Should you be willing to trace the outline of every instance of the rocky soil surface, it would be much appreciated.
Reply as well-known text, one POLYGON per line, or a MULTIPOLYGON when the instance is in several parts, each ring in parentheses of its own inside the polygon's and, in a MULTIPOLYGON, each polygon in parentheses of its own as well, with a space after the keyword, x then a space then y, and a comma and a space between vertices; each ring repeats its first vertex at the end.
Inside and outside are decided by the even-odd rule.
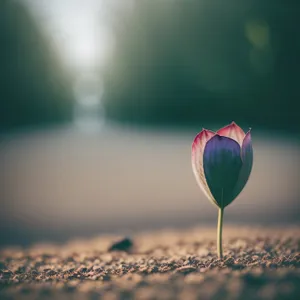
POLYGON ((141 233, 124 240, 125 237, 109 235, 86 239, 71 240, 61 245, 51 244, 36 244, 26 248, 4 248, 0 250, 0 299, 103 299, 107 300, 124 299, 182 299, 186 300, 201 299, 241 299, 245 300, 274 299, 300 299, 300 231, 298 226, 270 228, 232 226, 224 228, 224 260, 219 260, 216 255, 216 229, 202 227, 183 230, 165 230, 141 233))

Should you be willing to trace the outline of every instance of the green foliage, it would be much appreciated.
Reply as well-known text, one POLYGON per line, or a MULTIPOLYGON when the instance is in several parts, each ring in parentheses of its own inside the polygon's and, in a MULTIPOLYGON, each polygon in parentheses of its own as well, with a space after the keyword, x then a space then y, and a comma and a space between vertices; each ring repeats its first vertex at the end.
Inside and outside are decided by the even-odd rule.
POLYGON ((40 30, 24 7, 19 2, 7 0, 0 0, 0 97, 1 101, 0 108, 0 131, 22 126, 30 126, 55 122, 61 122, 70 118, 71 114, 71 104, 72 97, 70 91, 70 86, 49 41, 41 34, 40 30))
POLYGON ((106 88, 105 101, 108 116, 121 121, 159 124, 163 123, 180 125, 213 122, 227 122, 229 117, 244 125, 267 128, 290 129, 300 128, 300 121, 294 108, 300 96, 297 85, 300 43, 300 39, 297 29, 297 11, 294 6, 277 0, 251 1, 230 0, 225 2, 220 0, 186 1, 175 0, 165 1, 136 1, 135 10, 129 17, 116 26, 117 45, 115 55, 108 65, 105 75, 106 88))

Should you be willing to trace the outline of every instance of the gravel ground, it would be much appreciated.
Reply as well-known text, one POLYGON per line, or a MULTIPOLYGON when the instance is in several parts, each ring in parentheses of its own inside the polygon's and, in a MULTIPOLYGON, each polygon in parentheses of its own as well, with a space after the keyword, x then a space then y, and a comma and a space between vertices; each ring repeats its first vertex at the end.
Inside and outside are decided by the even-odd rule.
POLYGON ((84 240, 71 240, 62 245, 46 244, 36 244, 26 248, 5 248, 0 251, 0 299, 125 299, 228 299, 232 300, 239 299, 289 299, 293 300, 300 299, 300 227, 280 227, 276 228, 242 227, 224 227, 224 258, 221 262, 216 256, 216 229, 203 227, 184 230, 165 230, 138 234, 118 244, 124 237, 108 235, 84 240))

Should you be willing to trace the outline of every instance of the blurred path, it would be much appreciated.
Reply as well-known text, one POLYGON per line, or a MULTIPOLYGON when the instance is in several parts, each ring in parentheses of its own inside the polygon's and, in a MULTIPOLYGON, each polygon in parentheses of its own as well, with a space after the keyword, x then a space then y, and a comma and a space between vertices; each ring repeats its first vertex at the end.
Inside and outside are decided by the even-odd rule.
MULTIPOLYGON (((190 146, 196 132, 174 132, 131 130, 106 125, 101 131, 88 134, 69 128, 23 134, 8 137, 0 142, 0 163, 1 167, 0 182, 0 196, 1 202, 0 219, 2 243, 17 241, 27 242, 33 239, 61 239, 70 235, 83 235, 109 231, 120 231, 130 232, 134 230, 167 226, 185 226, 200 222, 215 222, 217 213, 198 187, 192 173, 190 159, 190 146)), ((246 188, 240 196, 225 212, 225 223, 237 222, 283 223, 299 221, 299 169, 300 145, 289 140, 264 138, 253 131, 255 152, 253 172, 246 188)))

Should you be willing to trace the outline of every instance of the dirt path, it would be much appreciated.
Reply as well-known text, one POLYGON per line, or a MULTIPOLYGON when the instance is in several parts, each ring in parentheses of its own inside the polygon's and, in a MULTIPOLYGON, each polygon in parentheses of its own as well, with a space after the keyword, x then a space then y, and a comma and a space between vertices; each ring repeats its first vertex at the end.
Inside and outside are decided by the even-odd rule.
POLYGON ((224 261, 219 261, 216 256, 215 229, 201 227, 183 231, 169 230, 150 232, 130 237, 134 245, 130 248, 130 240, 120 245, 129 251, 108 251, 111 245, 123 237, 113 236, 102 236, 87 240, 72 240, 62 245, 44 244, 34 245, 27 249, 7 248, 0 251, 0 299, 139 299, 183 299, 187 300, 200 299, 281 299, 300 300, 300 227, 270 228, 224 227, 224 261))

